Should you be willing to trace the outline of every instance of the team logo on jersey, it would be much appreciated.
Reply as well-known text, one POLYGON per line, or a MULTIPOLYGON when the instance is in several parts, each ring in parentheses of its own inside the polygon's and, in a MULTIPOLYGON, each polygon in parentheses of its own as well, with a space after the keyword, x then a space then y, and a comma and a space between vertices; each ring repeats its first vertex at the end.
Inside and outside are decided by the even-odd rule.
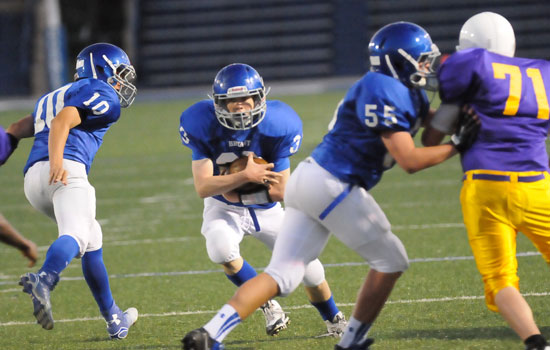
POLYGON ((236 140, 229 140, 228 143, 229 147, 240 147, 238 148, 249 147, 251 144, 251 140, 238 141, 236 140))

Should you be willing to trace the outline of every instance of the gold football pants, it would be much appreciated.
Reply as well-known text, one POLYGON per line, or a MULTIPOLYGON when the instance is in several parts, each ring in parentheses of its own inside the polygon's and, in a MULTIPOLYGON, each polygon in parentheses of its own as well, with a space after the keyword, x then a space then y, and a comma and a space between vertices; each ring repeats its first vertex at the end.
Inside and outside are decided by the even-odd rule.
POLYGON ((507 172, 480 170, 466 172, 460 196, 464 221, 477 267, 482 277, 485 289, 485 297, 488 308, 493 311, 499 311, 494 301, 497 293, 504 288, 511 286, 519 290, 519 278, 517 274, 516 243, 516 236, 518 231, 527 236, 542 255, 546 262, 550 264, 550 175, 545 172, 507 172))

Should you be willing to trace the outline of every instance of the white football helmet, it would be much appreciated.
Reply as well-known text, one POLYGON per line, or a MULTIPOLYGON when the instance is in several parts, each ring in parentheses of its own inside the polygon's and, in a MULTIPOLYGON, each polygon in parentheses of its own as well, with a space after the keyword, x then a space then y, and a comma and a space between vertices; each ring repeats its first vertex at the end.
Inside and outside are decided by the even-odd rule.
POLYGON ((489 51, 506 56, 513 57, 515 53, 515 49, 516 45, 514 31, 512 26, 506 18, 494 12, 482 12, 470 17, 464 24, 461 29, 459 37, 459 44, 456 48, 458 51, 473 47, 486 49, 489 51))

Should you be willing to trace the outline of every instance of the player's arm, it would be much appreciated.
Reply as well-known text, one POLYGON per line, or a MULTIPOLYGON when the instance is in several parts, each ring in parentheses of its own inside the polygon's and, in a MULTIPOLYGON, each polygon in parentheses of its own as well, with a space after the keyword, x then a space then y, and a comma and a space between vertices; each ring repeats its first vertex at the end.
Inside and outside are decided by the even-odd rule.
POLYGON ((33 136, 34 132, 34 127, 32 115, 29 115, 10 125, 6 131, 0 127, 0 165, 4 164, 15 150, 17 147, 21 138, 33 136))
POLYGON ((28 115, 22 118, 16 122, 12 123, 7 129, 7 133, 11 134, 18 140, 25 138, 32 137, 34 134, 34 119, 32 115, 28 115))
POLYGON ((457 153, 456 148, 450 143, 429 147, 417 148, 409 132, 403 131, 384 131, 381 135, 382 140, 387 150, 399 165, 403 169, 408 173, 413 173, 426 168, 439 164, 457 153))
POLYGON ((68 106, 63 108, 53 119, 51 123, 49 138, 48 143, 50 167, 50 174, 49 183, 51 184, 60 181, 66 186, 68 173, 63 166, 63 159, 64 151, 69 132, 73 128, 79 125, 81 122, 80 114, 77 108, 72 106, 68 106))
POLYGON ((421 139, 423 146, 430 146, 439 145, 445 136, 452 134, 456 127, 460 112, 460 109, 458 105, 450 104, 441 104, 438 109, 431 118, 428 118, 421 139))
POLYGON ((258 164, 253 161, 253 154, 250 152, 246 168, 242 171, 232 174, 217 176, 213 174, 214 166, 212 160, 207 158, 196 160, 192 162, 192 169, 195 188, 198 195, 202 198, 210 197, 216 195, 220 195, 231 191, 249 182, 262 183, 267 179, 271 184, 277 184, 281 175, 270 170, 275 166, 271 163, 265 164, 258 164))
POLYGON ((38 256, 37 247, 35 243, 25 238, 0 214, 0 241, 3 242, 20 250, 23 255, 29 259, 29 267, 33 267, 36 262, 38 256))

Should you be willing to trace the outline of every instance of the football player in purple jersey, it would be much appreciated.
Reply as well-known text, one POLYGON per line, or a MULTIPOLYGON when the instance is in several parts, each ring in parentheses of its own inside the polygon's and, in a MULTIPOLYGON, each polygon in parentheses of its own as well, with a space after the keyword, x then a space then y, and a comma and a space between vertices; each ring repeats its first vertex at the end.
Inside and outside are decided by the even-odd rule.
POLYGON ((74 258, 81 258, 83 274, 106 322, 109 336, 114 339, 126 338, 130 327, 139 315, 134 307, 123 312, 116 304, 111 293, 107 272, 103 261, 101 228, 95 216, 96 210, 95 188, 88 182, 87 176, 94 158, 109 127, 119 119, 122 108, 130 106, 134 100, 137 91, 134 85, 135 71, 124 51, 116 46, 105 43, 96 43, 85 48, 77 55, 75 81, 46 94, 39 99, 32 114, 11 125, 9 129, 18 129, 20 137, 34 137, 34 142, 24 169, 24 192, 33 207, 55 221, 58 227, 58 237, 48 249, 44 263, 37 273, 27 273, 22 276, 19 283, 31 298, 36 319, 44 329, 51 330, 54 325, 50 295, 60 278, 60 274, 74 258))
MULTIPOLYGON (((373 343, 366 335, 390 294, 396 281, 409 264, 405 249, 398 237, 391 232, 391 226, 382 210, 368 191, 380 180, 383 173, 397 162, 403 169, 410 173, 441 163, 467 146, 462 141, 466 133, 455 135, 453 143, 417 149, 412 138, 429 112, 429 100, 422 88, 436 89, 435 68, 439 51, 426 31, 415 23, 399 22, 387 25, 374 34, 369 45, 371 70, 350 88, 338 107, 328 133, 308 158, 300 163, 289 178, 285 193, 285 217, 276 241, 271 261, 265 272, 243 284, 234 296, 204 327, 189 332, 184 339, 184 349, 221 349, 224 337, 244 319, 267 300, 277 295, 286 296, 298 287, 308 264, 320 255, 332 234, 370 263, 370 271, 359 293, 353 314, 336 349, 366 349, 373 343)), ((475 127, 463 130, 475 131, 475 127)))
MULTIPOLYGON (((248 64, 234 63, 223 68, 217 73, 213 84, 212 99, 199 101, 184 111, 180 118, 180 132, 182 144, 192 150, 192 171, 197 194, 205 200, 201 233, 205 237, 208 256, 215 263, 221 264, 228 279, 238 287, 256 275, 255 269, 241 256, 239 246, 244 237, 249 235, 259 240, 272 250, 284 216, 284 211, 281 205, 287 180, 290 174, 290 159, 300 148, 302 137, 302 123, 296 112, 284 102, 265 99, 268 92, 259 73, 248 64), (235 173, 227 173, 230 163, 243 156, 249 156, 245 170, 235 173), (250 181, 261 185, 255 190, 246 193, 235 190, 250 181), (258 164, 253 161, 253 156, 264 158, 269 164, 258 164)), ((317 258, 308 263, 303 280, 307 295, 324 320, 329 335, 338 337, 342 334, 346 323, 344 315, 337 307, 325 277, 323 266, 317 258)), ((267 300, 261 305, 266 321, 266 334, 275 335, 285 328, 289 319, 276 300, 267 300)), ((215 326, 207 326, 207 330, 214 331, 215 326)))
MULTIPOLYGON (((0 241, 3 242, 20 250, 23 255, 29 259, 29 267, 33 267, 36 262, 38 256, 36 244, 23 236, 16 230, 2 214, 0 214, 0 241)), ((6 132, 0 125, 0 166, 4 164, 17 147, 20 138, 14 130, 9 130, 6 132)))
POLYGON ((442 64, 438 72, 440 94, 444 110, 436 113, 430 127, 425 130, 422 141, 427 145, 437 144, 452 127, 457 118, 459 108, 466 104, 475 110, 481 121, 478 137, 470 149, 462 153, 463 185, 460 196, 464 221, 475 260, 484 284, 486 305, 491 311, 499 312, 525 344, 527 350, 550 350, 550 346, 536 325, 531 309, 519 291, 518 263, 516 257, 516 238, 519 231, 531 240, 546 262, 550 264, 550 178, 548 172, 549 163, 545 143, 550 127, 549 111, 550 75, 550 61, 515 57, 515 38, 512 26, 503 16, 488 11, 475 15, 466 21, 461 29, 457 51, 442 64))

